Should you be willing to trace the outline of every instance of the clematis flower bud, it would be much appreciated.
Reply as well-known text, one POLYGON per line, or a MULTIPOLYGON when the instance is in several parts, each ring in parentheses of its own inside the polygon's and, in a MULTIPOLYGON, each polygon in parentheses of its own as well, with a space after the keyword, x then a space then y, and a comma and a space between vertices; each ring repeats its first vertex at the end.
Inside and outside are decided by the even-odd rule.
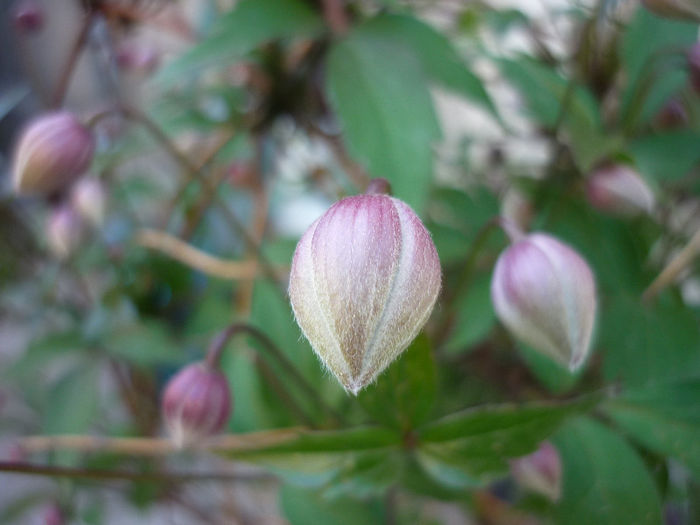
POLYGON ((557 450, 550 442, 543 442, 536 451, 528 455, 513 460, 510 465, 511 473, 517 483, 526 488, 543 495, 552 501, 557 501, 561 495, 562 472, 561 460, 557 450))
POLYGON ((22 0, 13 8, 13 15, 15 27, 20 31, 24 33, 33 33, 38 31, 43 27, 44 21, 44 12, 41 6, 34 0, 22 0))
POLYGON ((230 417, 232 405, 231 394, 226 377, 222 373, 202 361, 187 366, 173 376, 165 388, 162 400, 162 414, 172 438, 178 447, 191 446, 200 439, 214 435, 222 430, 230 417))
MULTIPOLYGON (((440 291, 441 273, 438 255, 429 233, 409 206, 400 200, 384 194, 373 193, 344 198, 336 203, 309 228, 299 241, 293 258, 290 278, 289 293, 296 320, 318 356, 346 389, 354 394, 373 381, 414 339, 429 317, 440 291)), ((386 184, 379 181, 371 183, 370 192, 386 191, 386 184)))
POLYGON ((631 167, 621 164, 617 164, 598 169, 589 176, 586 185, 586 191, 589 202, 599 210, 624 216, 632 216, 644 213, 651 213, 655 205, 654 195, 644 179, 631 167))
POLYGON ((84 230, 84 224, 82 219, 69 205, 62 205, 51 211, 48 217, 47 232, 47 243, 50 251, 59 259, 65 259, 77 248, 81 241, 84 230))
POLYGON ((496 313, 505 326, 519 339, 573 371, 579 368, 588 355, 594 326, 596 310, 596 298, 594 278, 586 262, 570 247, 551 236, 541 233, 534 233, 518 239, 498 257, 491 284, 491 295, 496 313))
POLYGON ((20 193, 52 193, 69 185, 87 170, 93 158, 95 143, 93 136, 89 129, 82 125, 74 115, 68 112, 62 111, 43 115, 31 122, 23 132, 16 149, 14 157, 13 176, 14 187, 20 193))
POLYGON ((103 222, 105 213, 106 201, 106 196, 103 186, 100 181, 93 177, 84 177, 73 188, 71 192, 71 203, 76 211, 87 221, 94 226, 98 226, 103 222))

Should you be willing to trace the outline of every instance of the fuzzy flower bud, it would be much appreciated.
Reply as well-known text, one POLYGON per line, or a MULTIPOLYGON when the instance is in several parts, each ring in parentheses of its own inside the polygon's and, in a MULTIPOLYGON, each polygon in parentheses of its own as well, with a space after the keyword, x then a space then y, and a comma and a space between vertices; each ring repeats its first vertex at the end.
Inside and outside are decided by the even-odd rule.
POLYGON ((655 200, 653 192, 641 176, 632 168, 623 164, 617 164, 598 169, 589 176, 586 185, 586 192, 590 204, 599 210, 623 216, 632 216, 652 212, 655 205, 655 200))
POLYGON ((76 249, 81 242, 84 230, 84 224, 82 219, 69 205, 62 205, 50 212, 48 217, 47 232, 47 242, 50 252, 59 259, 65 259, 76 249))
POLYGON ((73 188, 71 192, 71 203, 75 210, 87 221, 94 226, 98 226, 103 222, 105 213, 106 201, 105 191, 100 181, 93 177, 84 177, 73 188))
POLYGON ((550 442, 543 442, 535 452, 511 461, 511 473, 516 482, 525 488, 541 494, 554 502, 558 500, 561 493, 562 471, 561 460, 557 450, 550 442))
MULTIPOLYGON (((409 206, 400 200, 383 194, 372 193, 345 198, 336 203, 309 228, 297 245, 291 268, 289 293, 296 320, 318 356, 346 389, 354 394, 373 381, 414 339, 429 317, 440 291, 441 273, 438 255, 429 233, 409 206)), ((380 183, 373 183, 369 189, 373 192, 385 190, 380 183)))
POLYGON ((540 233, 534 233, 518 239, 500 255, 495 268, 491 285, 491 295, 496 313, 505 326, 519 339, 573 371, 581 366, 588 354, 591 342, 596 312, 596 299, 594 277, 586 262, 570 247, 551 236, 540 233))
POLYGON ((13 181, 16 191, 20 193, 39 193, 48 194, 64 188, 69 185, 90 167, 96 143, 90 130, 81 124, 75 116, 68 112, 62 111, 44 115, 31 122, 24 130, 15 151, 13 171, 13 181))
POLYGON ((187 366, 172 377, 165 388, 162 400, 162 415, 173 440, 178 447, 188 447, 202 439, 220 432, 226 424, 230 416, 232 405, 231 394, 226 377, 219 371, 201 361, 187 366))

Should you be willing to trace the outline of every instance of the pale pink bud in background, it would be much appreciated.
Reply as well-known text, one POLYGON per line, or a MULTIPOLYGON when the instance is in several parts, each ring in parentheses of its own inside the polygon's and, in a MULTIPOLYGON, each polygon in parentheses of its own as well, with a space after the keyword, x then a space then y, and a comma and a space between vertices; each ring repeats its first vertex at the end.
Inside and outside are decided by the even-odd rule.
POLYGON ((654 195, 649 186, 635 170, 625 164, 617 164, 598 169, 590 174, 586 182, 586 191, 589 203, 599 210, 624 216, 632 216, 644 213, 651 213, 655 205, 654 195))
POLYGON ((507 189, 502 198, 500 211, 501 217, 510 223, 516 225, 520 230, 524 231, 528 230, 534 216, 534 208, 529 198, 520 191, 517 187, 512 186, 507 189))
POLYGON ((95 142, 91 131, 80 123, 74 115, 68 112, 62 111, 44 115, 30 122, 23 132, 15 150, 13 170, 13 184, 18 193, 40 193, 47 194, 63 189, 72 183, 89 168, 94 154, 95 142))
MULTIPOLYGON (((307 230, 298 243, 292 263, 289 293, 296 320, 318 356, 346 389, 354 394, 376 379, 383 370, 402 353, 423 327, 435 304, 441 286, 441 271, 438 255, 429 233, 411 208, 399 199, 380 194, 366 194, 345 198, 336 203, 307 230)), ((373 192, 381 189, 379 182, 371 186, 373 192)))
POLYGON ((97 179, 93 177, 84 177, 73 186, 71 193, 71 203, 77 213, 93 226, 97 226, 101 225, 104 219, 106 204, 106 194, 102 183, 97 179))
POLYGON ((684 20, 695 21, 700 21, 700 0, 642 0, 642 4, 650 11, 661 17, 684 20))
POLYGON ((134 43, 124 43, 117 49, 115 58, 117 65, 124 71, 146 75, 154 71, 159 64, 160 57, 157 51, 153 48, 147 45, 134 43))
POLYGON ((589 353, 596 313, 596 298, 594 277, 586 262, 572 248, 551 236, 539 232, 518 239, 500 255, 495 268, 491 285, 491 292, 494 308, 499 318, 515 337, 573 371, 580 367, 589 353))
POLYGON ((557 501, 561 495, 562 471, 561 460, 557 450, 550 442, 543 442, 535 452, 511 461, 511 473, 516 482, 523 487, 543 495, 552 501, 557 501))
POLYGON ((84 223, 81 217, 69 205, 61 205, 50 212, 46 231, 48 248, 53 255, 60 259, 65 259, 77 248, 81 241, 84 231, 84 223))
POLYGON ((202 362, 198 362, 185 367, 170 379, 164 390, 162 401, 162 414, 171 437, 178 447, 188 447, 202 439, 218 433, 224 428, 230 416, 232 405, 231 394, 227 379, 223 373, 202 362))
POLYGON ((20 31, 24 33, 32 33, 41 30, 44 24, 44 11, 41 5, 34 0, 20 0, 15 5, 12 12, 15 27, 20 31))

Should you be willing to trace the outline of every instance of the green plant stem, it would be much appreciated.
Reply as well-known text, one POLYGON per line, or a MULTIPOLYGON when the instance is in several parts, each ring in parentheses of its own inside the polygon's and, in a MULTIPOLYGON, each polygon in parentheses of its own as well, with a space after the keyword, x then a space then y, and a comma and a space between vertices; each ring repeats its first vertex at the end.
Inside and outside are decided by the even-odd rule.
POLYGON ((257 474, 247 474, 220 472, 138 472, 124 470, 118 470, 60 467, 17 462, 0 462, 0 472, 15 474, 82 479, 105 480, 146 481, 168 484, 198 481, 256 481, 266 479, 275 479, 270 475, 261 473, 257 474))
POLYGON ((335 422, 342 422, 342 416, 329 406, 319 397, 318 392, 301 374, 289 359, 265 333, 250 324, 242 323, 233 323, 214 338, 207 351, 205 362, 214 369, 219 367, 222 354, 230 341, 234 336, 244 333, 253 337, 259 341, 267 354, 271 357, 288 373, 290 377, 312 402, 316 404, 335 422))

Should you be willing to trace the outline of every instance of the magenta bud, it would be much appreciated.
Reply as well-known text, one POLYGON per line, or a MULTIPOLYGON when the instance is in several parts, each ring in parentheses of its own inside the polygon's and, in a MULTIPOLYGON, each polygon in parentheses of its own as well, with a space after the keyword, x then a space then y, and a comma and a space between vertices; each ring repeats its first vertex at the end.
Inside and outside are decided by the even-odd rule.
POLYGON ((52 254, 60 259, 66 259, 80 245, 84 231, 84 224, 82 218, 73 210, 71 206, 64 204, 52 210, 48 216, 47 233, 47 241, 48 247, 52 254))
POLYGON ((158 52, 149 46, 132 43, 122 45, 116 52, 115 61, 121 70, 141 74, 148 74, 154 71, 158 66, 160 59, 158 52))
POLYGON ((553 501, 557 501, 561 495, 562 472, 561 460, 557 450, 550 442, 543 442, 535 452, 511 461, 511 473, 516 482, 525 488, 541 494, 553 501))
POLYGON ((498 257, 491 284, 491 296, 496 313, 505 326, 519 339, 550 358, 574 371, 580 367, 589 353, 596 313, 596 298, 594 277, 586 262, 572 248, 551 236, 541 233, 534 233, 517 240, 498 257))
POLYGON ((106 203, 106 194, 102 183, 97 179, 93 177, 84 177, 73 186, 71 193, 71 203, 76 212, 84 219, 93 226, 97 226, 101 225, 104 219, 106 203))
POLYGON ((24 33, 31 33, 39 31, 43 27, 44 21, 44 12, 42 6, 33 0, 22 0, 16 4, 13 10, 13 15, 15 27, 20 31, 24 33))
POLYGON ((232 398, 227 379, 223 373, 202 362, 198 362, 185 367, 172 377, 165 388, 162 400, 162 414, 172 439, 179 448, 192 446, 200 440, 218 433, 223 429, 229 419, 232 407, 232 398))
POLYGON ((48 194, 62 189, 71 184, 90 167, 94 153, 95 142, 91 131, 80 123, 74 115, 68 112, 62 111, 44 115, 30 122, 22 133, 14 154, 13 177, 14 186, 17 192, 29 194, 48 194))
POLYGON ((370 383, 405 350, 426 322, 434 306, 440 289, 441 273, 438 255, 429 233, 411 208, 399 199, 379 194, 366 194, 345 198, 336 203, 309 228, 299 241, 293 258, 290 278, 289 293, 296 320, 319 358, 347 390, 354 394, 370 383))
POLYGON ((632 168, 623 164, 617 164, 597 169, 589 175, 586 184, 586 191, 589 203, 599 210, 623 216, 632 216, 645 213, 649 214, 653 211, 655 204, 654 194, 641 176, 632 168))

